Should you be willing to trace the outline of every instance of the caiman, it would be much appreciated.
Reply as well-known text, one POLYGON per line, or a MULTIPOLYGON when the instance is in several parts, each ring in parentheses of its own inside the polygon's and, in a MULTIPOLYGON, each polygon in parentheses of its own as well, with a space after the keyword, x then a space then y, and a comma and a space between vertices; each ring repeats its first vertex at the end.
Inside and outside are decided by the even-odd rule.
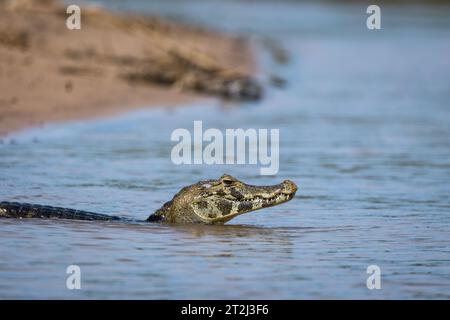
MULTIPOLYGON (((229 175, 225 174, 217 180, 204 180, 183 188, 175 195, 171 201, 167 202, 159 209, 149 216, 145 221, 150 222, 186 224, 223 224, 242 214, 260 209, 277 205, 292 200, 297 190, 296 184, 290 180, 286 180, 279 184, 267 186, 255 186, 246 184, 229 175)), ((130 219, 118 216, 113 216, 71 209, 13 202, 0 202, 0 217, 7 218, 53 218, 83 220, 105 220, 130 221, 130 219)))

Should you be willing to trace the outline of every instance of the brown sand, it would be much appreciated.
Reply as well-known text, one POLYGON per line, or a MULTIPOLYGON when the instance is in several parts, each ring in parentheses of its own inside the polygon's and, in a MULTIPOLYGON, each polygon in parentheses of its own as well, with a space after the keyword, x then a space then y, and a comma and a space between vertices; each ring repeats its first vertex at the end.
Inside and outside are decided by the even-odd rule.
POLYGON ((207 92, 203 86, 217 79, 221 85, 229 77, 241 77, 250 74, 254 69, 250 44, 243 40, 188 26, 175 24, 155 18, 144 18, 133 16, 115 16, 101 9, 81 7, 82 30, 68 30, 65 24, 67 16, 65 7, 51 1, 16 0, 7 2, 0 2, 0 136, 16 130, 49 122, 97 117, 149 106, 168 106, 193 101, 201 96, 194 91, 207 92), (148 81, 131 81, 142 72, 148 81), (167 75, 171 75, 170 81, 166 81, 167 75))

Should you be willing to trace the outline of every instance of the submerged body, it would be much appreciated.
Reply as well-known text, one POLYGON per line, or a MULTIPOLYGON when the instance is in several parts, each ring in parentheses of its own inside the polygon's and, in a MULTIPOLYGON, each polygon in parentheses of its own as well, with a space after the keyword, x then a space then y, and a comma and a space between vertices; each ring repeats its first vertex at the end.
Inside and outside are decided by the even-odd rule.
MULTIPOLYGON (((279 184, 268 186, 254 186, 246 184, 229 175, 223 175, 219 180, 205 180, 183 188, 172 199, 148 217, 147 222, 173 223, 188 224, 222 224, 241 214, 280 204, 293 198, 298 188, 291 180, 286 180, 279 184)), ((0 217, 7 218, 54 218, 84 220, 130 220, 124 218, 71 209, 13 202, 0 202, 0 217)))

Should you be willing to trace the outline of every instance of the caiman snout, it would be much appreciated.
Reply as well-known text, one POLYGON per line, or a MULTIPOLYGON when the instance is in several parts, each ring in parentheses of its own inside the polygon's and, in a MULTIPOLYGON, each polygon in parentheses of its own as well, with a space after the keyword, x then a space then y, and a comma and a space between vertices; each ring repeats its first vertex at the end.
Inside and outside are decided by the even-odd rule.
POLYGON ((284 180, 282 184, 283 186, 282 193, 287 194, 295 194, 298 189, 297 185, 292 181, 290 180, 284 180))

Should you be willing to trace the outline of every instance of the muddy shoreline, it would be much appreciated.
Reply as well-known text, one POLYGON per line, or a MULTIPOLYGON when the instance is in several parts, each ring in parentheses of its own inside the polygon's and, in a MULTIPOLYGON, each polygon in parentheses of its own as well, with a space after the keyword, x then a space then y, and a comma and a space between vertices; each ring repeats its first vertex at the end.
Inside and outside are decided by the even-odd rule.
POLYGON ((0 3, 0 136, 22 129, 46 123, 102 117, 140 108, 155 106, 173 106, 209 97, 238 100, 254 100, 262 97, 262 88, 253 76, 256 69, 249 40, 221 34, 193 26, 180 24, 153 17, 112 14, 102 8, 86 6, 81 8, 81 30, 69 30, 66 26, 66 7, 55 1, 12 0, 0 3))

